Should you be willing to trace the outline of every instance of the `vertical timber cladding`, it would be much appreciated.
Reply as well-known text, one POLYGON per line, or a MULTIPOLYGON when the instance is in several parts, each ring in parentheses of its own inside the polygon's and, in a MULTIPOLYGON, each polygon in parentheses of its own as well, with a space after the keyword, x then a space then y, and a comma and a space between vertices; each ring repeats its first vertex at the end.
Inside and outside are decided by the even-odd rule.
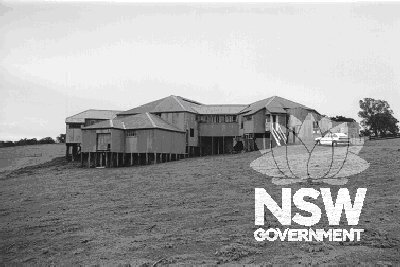
MULTIPOLYGON (((161 118, 167 121, 175 126, 179 129, 187 133, 187 136, 185 133, 185 139, 188 147, 198 147, 199 145, 199 140, 198 138, 199 134, 198 123, 196 120, 196 114, 191 113, 187 112, 164 112, 162 113, 161 114, 161 118), (193 136, 190 136, 190 132, 192 128, 193 130, 193 136)), ((188 151, 189 153, 189 148, 188 151)))
POLYGON ((86 129, 82 131, 82 152, 88 152, 105 151, 116 152, 120 153, 124 152, 125 147, 124 132, 118 129, 86 129))
POLYGON ((153 153, 174 154, 183 154, 185 150, 184 135, 184 133, 177 132, 158 129, 153 129, 153 137, 154 135, 153 144, 153 153))
POLYGON ((86 153, 87 152, 96 152, 97 143, 96 130, 94 129, 85 129, 87 130, 82 130, 82 152, 86 153))
POLYGON ((183 132, 178 132, 170 131, 159 129, 136 129, 134 137, 126 137, 125 151, 128 153, 161 153, 184 154, 185 148, 185 141, 183 132))
MULTIPOLYGON (((269 114, 267 114, 265 109, 263 109, 253 114, 252 118, 253 128, 253 139, 254 140, 253 149, 266 149, 270 147, 270 143, 269 134, 266 133, 267 127, 267 117, 269 117, 269 114)), ((250 143, 252 140, 249 140, 250 143)))
POLYGON ((111 137, 112 141, 111 146, 111 152, 124 153, 125 151, 125 134, 124 130, 116 129, 111 129, 111 137))
POLYGON ((190 113, 184 113, 185 119, 185 130, 188 136, 187 139, 188 153, 191 155, 195 154, 194 149, 199 146, 198 135, 199 130, 198 127, 198 123, 196 120, 196 114, 190 113), (192 132, 194 134, 191 134, 191 130, 192 132))
POLYGON ((67 123, 66 126, 66 143, 78 143, 78 144, 82 143, 82 132, 81 127, 83 127, 83 124, 81 123, 67 123))

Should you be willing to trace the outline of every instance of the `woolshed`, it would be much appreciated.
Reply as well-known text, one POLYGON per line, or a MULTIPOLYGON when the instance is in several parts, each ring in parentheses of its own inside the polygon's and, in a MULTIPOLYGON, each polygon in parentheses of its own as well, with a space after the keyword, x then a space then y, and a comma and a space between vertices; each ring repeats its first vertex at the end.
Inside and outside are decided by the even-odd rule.
POLYGON ((184 156, 185 152, 185 132, 156 115, 148 113, 121 117, 111 120, 103 121, 87 127, 82 128, 82 164, 86 164, 91 167, 96 167, 101 166, 108 167, 129 166, 165 162, 174 160, 178 160, 184 156))
POLYGON ((105 120, 103 117, 93 121, 93 112, 85 112, 67 118, 67 151, 72 140, 81 146, 83 154, 80 159, 90 166, 116 166, 155 163, 178 159, 184 157, 210 155, 268 149, 275 146, 298 144, 309 142, 315 143, 315 138, 324 135, 327 131, 342 132, 349 135, 352 144, 357 144, 359 128, 358 123, 334 122, 328 118, 320 115, 316 110, 299 103, 278 96, 274 96, 249 104, 203 104, 199 102, 178 96, 171 95, 133 108, 119 113, 111 111, 107 116, 116 117, 105 120))

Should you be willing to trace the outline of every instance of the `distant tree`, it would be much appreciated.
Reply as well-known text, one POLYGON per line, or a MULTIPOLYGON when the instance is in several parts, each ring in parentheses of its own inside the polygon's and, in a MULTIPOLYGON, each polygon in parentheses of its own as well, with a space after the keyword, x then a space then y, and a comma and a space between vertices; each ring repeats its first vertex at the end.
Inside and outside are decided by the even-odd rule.
POLYGON ((60 134, 60 135, 56 137, 58 138, 56 138, 59 143, 65 143, 66 139, 66 134, 60 134))
POLYGON ((56 141, 52 138, 50 137, 46 137, 41 139, 37 142, 40 144, 54 144, 55 142, 56 141))
POLYGON ((331 117, 329 118, 333 121, 340 122, 355 122, 355 119, 351 118, 349 118, 339 115, 339 116, 331 117))
POLYGON ((360 135, 363 136, 370 136, 370 131, 367 129, 361 129, 360 131, 360 135))
POLYGON ((38 143, 38 140, 35 138, 30 139, 24 138, 23 139, 19 139, 21 140, 15 142, 17 146, 18 145, 34 145, 38 143))
POLYGON ((377 100, 370 98, 365 98, 359 101, 360 106, 361 110, 358 114, 362 119, 361 123, 364 128, 371 133, 373 133, 377 136, 384 136, 388 134, 397 134, 399 131, 399 127, 397 126, 398 120, 393 116, 393 112, 390 108, 390 106, 387 101, 383 100, 377 100))

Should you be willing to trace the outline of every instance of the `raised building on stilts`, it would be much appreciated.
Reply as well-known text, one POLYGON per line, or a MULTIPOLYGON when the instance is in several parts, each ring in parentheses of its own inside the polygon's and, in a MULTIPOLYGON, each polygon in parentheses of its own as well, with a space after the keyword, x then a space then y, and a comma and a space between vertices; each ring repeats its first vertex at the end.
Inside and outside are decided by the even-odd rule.
POLYGON ((109 167, 148 164, 177 160, 184 157, 199 156, 268 149, 272 146, 280 146, 288 144, 298 144, 302 142, 314 142, 315 138, 329 130, 340 131, 356 136, 359 128, 357 123, 347 124, 340 124, 320 115, 317 111, 302 104, 277 96, 272 97, 249 104, 226 104, 210 105, 174 95, 150 102, 123 112, 111 111, 86 111, 66 119, 67 127, 67 157, 71 147, 75 156, 74 148, 81 150, 81 162, 87 166, 102 166, 109 167))

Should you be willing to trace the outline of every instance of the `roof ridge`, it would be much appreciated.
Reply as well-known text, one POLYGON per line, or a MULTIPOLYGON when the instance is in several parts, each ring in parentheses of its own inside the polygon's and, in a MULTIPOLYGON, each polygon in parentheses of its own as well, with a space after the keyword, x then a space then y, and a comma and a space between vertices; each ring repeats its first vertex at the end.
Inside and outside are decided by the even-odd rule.
POLYGON ((77 116, 86 112, 93 110, 94 109, 89 109, 82 111, 78 113, 67 117, 66 119, 76 116, 77 116))
POLYGON ((157 125, 156 127, 155 123, 148 112, 146 112, 146 114, 151 123, 153 127, 157 128, 157 125))
POLYGON ((102 109, 92 109, 94 108, 83 111, 84 112, 92 110, 93 111, 117 111, 117 112, 121 110, 116 110, 102 109))
POLYGON ((178 96, 173 95, 172 96, 182 108, 183 110, 188 111, 183 105, 177 97, 178 96))
POLYGON ((279 96, 277 96, 277 97, 286 101, 288 101, 292 103, 298 104, 302 106, 307 107, 305 105, 300 103, 286 98, 279 96))
POLYGON ((265 106, 266 109, 267 107, 267 106, 278 96, 273 96, 267 103, 265 106))
POLYGON ((175 96, 187 102, 192 103, 197 105, 201 105, 203 104, 195 100, 187 98, 180 96, 175 96))
POLYGON ((221 106, 219 105, 226 106, 249 106, 249 104, 202 104, 199 106, 221 106))
POLYGON ((119 113, 117 112, 123 112, 119 110, 115 110, 99 109, 88 109, 83 111, 82 111, 76 114, 66 117, 66 119, 74 117, 82 114, 86 112, 93 111, 104 111, 115 112, 119 113))

